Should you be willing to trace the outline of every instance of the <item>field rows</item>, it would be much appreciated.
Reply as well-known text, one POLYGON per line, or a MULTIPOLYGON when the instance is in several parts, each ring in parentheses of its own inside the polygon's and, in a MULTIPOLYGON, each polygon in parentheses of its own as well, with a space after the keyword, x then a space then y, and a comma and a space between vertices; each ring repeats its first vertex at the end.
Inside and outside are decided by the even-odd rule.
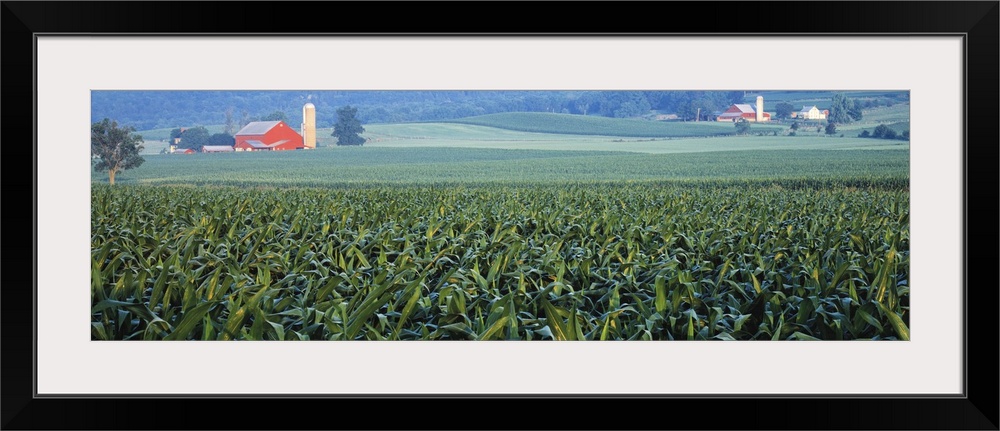
POLYGON ((723 182, 703 185, 609 184, 589 185, 372 187, 357 189, 253 189, 92 185, 92 339, 403 340, 460 339, 499 340, 908 339, 909 194, 891 181, 874 188, 796 186, 779 182, 757 185, 723 182))
MULTIPOLYGON (((385 184, 431 184, 445 182, 484 182, 533 183, 543 181, 693 181, 731 179, 751 180, 792 179, 836 180, 840 178, 852 178, 862 183, 891 179, 905 183, 909 176, 909 151, 879 149, 891 146, 832 151, 786 150, 759 150, 650 154, 618 152, 453 148, 401 148, 364 146, 359 148, 327 148, 304 151, 149 156, 140 168, 121 173, 116 180, 124 184, 182 184, 231 186, 324 187, 378 183, 385 184)), ((828 141, 844 142, 847 148, 869 142, 888 143, 901 148, 896 142, 871 139, 829 139, 828 141)), ((106 173, 92 172, 93 182, 107 182, 106 173)))

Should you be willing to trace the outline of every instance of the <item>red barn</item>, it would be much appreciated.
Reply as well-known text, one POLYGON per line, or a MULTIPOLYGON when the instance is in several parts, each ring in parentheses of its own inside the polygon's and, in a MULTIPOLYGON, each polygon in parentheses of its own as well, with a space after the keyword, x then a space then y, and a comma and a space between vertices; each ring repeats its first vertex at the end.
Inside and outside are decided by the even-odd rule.
MULTIPOLYGON (((742 118, 750 122, 757 121, 757 114, 752 106, 748 104, 733 104, 725 111, 717 117, 717 121, 737 121, 742 118)), ((762 121, 770 121, 770 114, 766 112, 763 112, 763 117, 762 121)))
POLYGON ((304 149, 304 143, 301 135, 282 121, 263 121, 249 123, 236 133, 234 147, 235 151, 270 151, 304 149))

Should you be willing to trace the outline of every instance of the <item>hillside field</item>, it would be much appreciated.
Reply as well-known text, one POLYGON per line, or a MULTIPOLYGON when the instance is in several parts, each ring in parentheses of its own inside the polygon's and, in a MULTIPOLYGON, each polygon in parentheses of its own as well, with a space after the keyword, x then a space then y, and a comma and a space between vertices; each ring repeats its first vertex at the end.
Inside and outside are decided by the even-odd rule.
MULTIPOLYGON (((464 118, 451 121, 456 123, 477 125, 518 131, 578 135, 593 135, 627 137, 667 138, 672 137, 717 136, 736 135, 736 130, 733 123, 708 121, 696 122, 685 122, 675 121, 667 122, 564 114, 546 113, 500 113, 464 118)), ((767 132, 781 128, 766 124, 753 124, 759 130, 767 132)))
MULTIPOLYGON (((622 151, 657 153, 705 151, 721 151, 735 149, 879 148, 888 146, 899 149, 908 149, 908 142, 856 138, 864 130, 872 131, 878 124, 885 124, 900 133, 909 129, 909 104, 901 103, 890 107, 882 106, 865 110, 862 121, 838 125, 836 134, 827 137, 822 129, 826 121, 801 122, 795 137, 789 136, 791 120, 750 125, 750 136, 735 136, 736 130, 732 123, 718 122, 657 121, 546 113, 509 113, 485 115, 443 122, 366 124, 364 136, 370 146, 417 146, 559 150, 622 151), (842 141, 832 141, 828 138, 847 139, 842 141)), ((148 143, 144 154, 155 154, 165 147, 170 128, 138 131, 148 143)), ((317 147, 337 146, 330 127, 318 127, 317 132, 317 147)), ((208 125, 209 133, 220 133, 223 125, 208 125)), ((805 97, 811 93, 778 93, 787 97, 805 97)), ((855 97, 861 97, 869 93, 859 92, 855 97)), ((882 94, 875 91, 871 96, 882 94)))

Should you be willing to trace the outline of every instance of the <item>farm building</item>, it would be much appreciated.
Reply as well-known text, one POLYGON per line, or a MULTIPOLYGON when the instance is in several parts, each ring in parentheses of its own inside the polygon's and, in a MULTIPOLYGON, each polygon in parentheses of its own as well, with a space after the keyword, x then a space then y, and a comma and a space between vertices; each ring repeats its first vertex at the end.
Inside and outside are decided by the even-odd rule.
POLYGON ((751 122, 763 122, 770 121, 771 114, 763 111, 763 97, 758 96, 756 102, 756 108, 748 104, 733 104, 728 109, 717 116, 717 121, 722 122, 735 122, 741 119, 751 122))
POLYGON ((234 147, 235 151, 265 151, 292 150, 305 148, 302 136, 282 121, 261 121, 249 123, 236 133, 234 147))
MULTIPOLYGON (((180 136, 178 136, 168 141, 168 153, 172 153, 176 152, 179 146, 182 139, 180 136)), ((183 134, 188 128, 179 128, 180 133, 183 134)))
POLYGON ((819 120, 826 119, 829 112, 828 110, 820 110, 815 106, 803 106, 802 110, 796 113, 794 113, 793 117, 801 119, 817 119, 819 120))
POLYGON ((303 122, 301 128, 301 134, 303 137, 303 141, 305 148, 309 148, 314 149, 316 146, 316 135, 315 112, 315 106, 311 103, 306 103, 303 107, 303 122))
POLYGON ((205 153, 226 152, 231 152, 235 151, 234 147, 226 145, 206 145, 201 147, 201 152, 205 153))
POLYGON ((174 150, 170 152, 172 153, 177 154, 194 154, 196 153, 195 149, 187 148, 185 149, 174 150))
MULTIPOLYGON (((173 142, 172 142, 174 146, 179 145, 181 138, 180 136, 173 138, 173 142)), ((182 135, 187 129, 188 128, 180 128, 179 130, 182 135)))

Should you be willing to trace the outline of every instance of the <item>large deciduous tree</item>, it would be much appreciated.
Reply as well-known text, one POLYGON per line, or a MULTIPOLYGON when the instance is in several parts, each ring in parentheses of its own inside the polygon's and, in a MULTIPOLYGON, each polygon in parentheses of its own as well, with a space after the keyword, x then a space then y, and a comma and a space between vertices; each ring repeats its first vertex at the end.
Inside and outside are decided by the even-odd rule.
POLYGON ((134 133, 135 129, 130 126, 120 127, 116 121, 106 118, 99 122, 92 124, 92 156, 96 157, 95 170, 108 172, 109 182, 113 186, 118 172, 140 166, 145 161, 139 154, 144 149, 142 136, 134 133))
POLYGON ((176 140, 180 138, 183 132, 181 128, 175 128, 171 130, 170 135, 170 139, 169 144, 173 145, 176 141, 176 140))
POLYGON ((224 133, 230 135, 234 135, 236 132, 236 120, 234 116, 234 108, 230 106, 226 109, 224 113, 225 117, 225 124, 224 133))
POLYGON ((825 133, 828 135, 834 135, 836 132, 836 123, 832 122, 828 122, 828 123, 825 129, 825 133))
POLYGON ((735 127, 738 135, 747 135, 750 131, 751 127, 749 122, 745 119, 741 118, 735 123, 735 127))
POLYGON ((848 110, 849 110, 848 100, 845 95, 841 93, 838 93, 833 96, 828 117, 828 121, 843 124, 851 121, 848 110))
POLYGON ((200 126, 187 129, 181 134, 181 139, 178 146, 181 148, 186 148, 198 150, 205 145, 209 145, 210 134, 207 128, 203 126, 200 126))
POLYGON ((346 106, 337 110, 337 123, 335 124, 332 136, 337 137, 337 146, 350 145, 364 145, 365 139, 359 135, 365 131, 360 122, 356 117, 357 112, 357 108, 346 106))
POLYGON ((860 121, 863 117, 861 104, 852 99, 847 98, 843 93, 838 93, 833 96, 828 120, 838 124, 846 124, 855 121, 860 121))
POLYGON ((782 102, 775 105, 775 117, 778 119, 786 119, 791 117, 791 113, 795 110, 794 106, 786 102, 782 102))

